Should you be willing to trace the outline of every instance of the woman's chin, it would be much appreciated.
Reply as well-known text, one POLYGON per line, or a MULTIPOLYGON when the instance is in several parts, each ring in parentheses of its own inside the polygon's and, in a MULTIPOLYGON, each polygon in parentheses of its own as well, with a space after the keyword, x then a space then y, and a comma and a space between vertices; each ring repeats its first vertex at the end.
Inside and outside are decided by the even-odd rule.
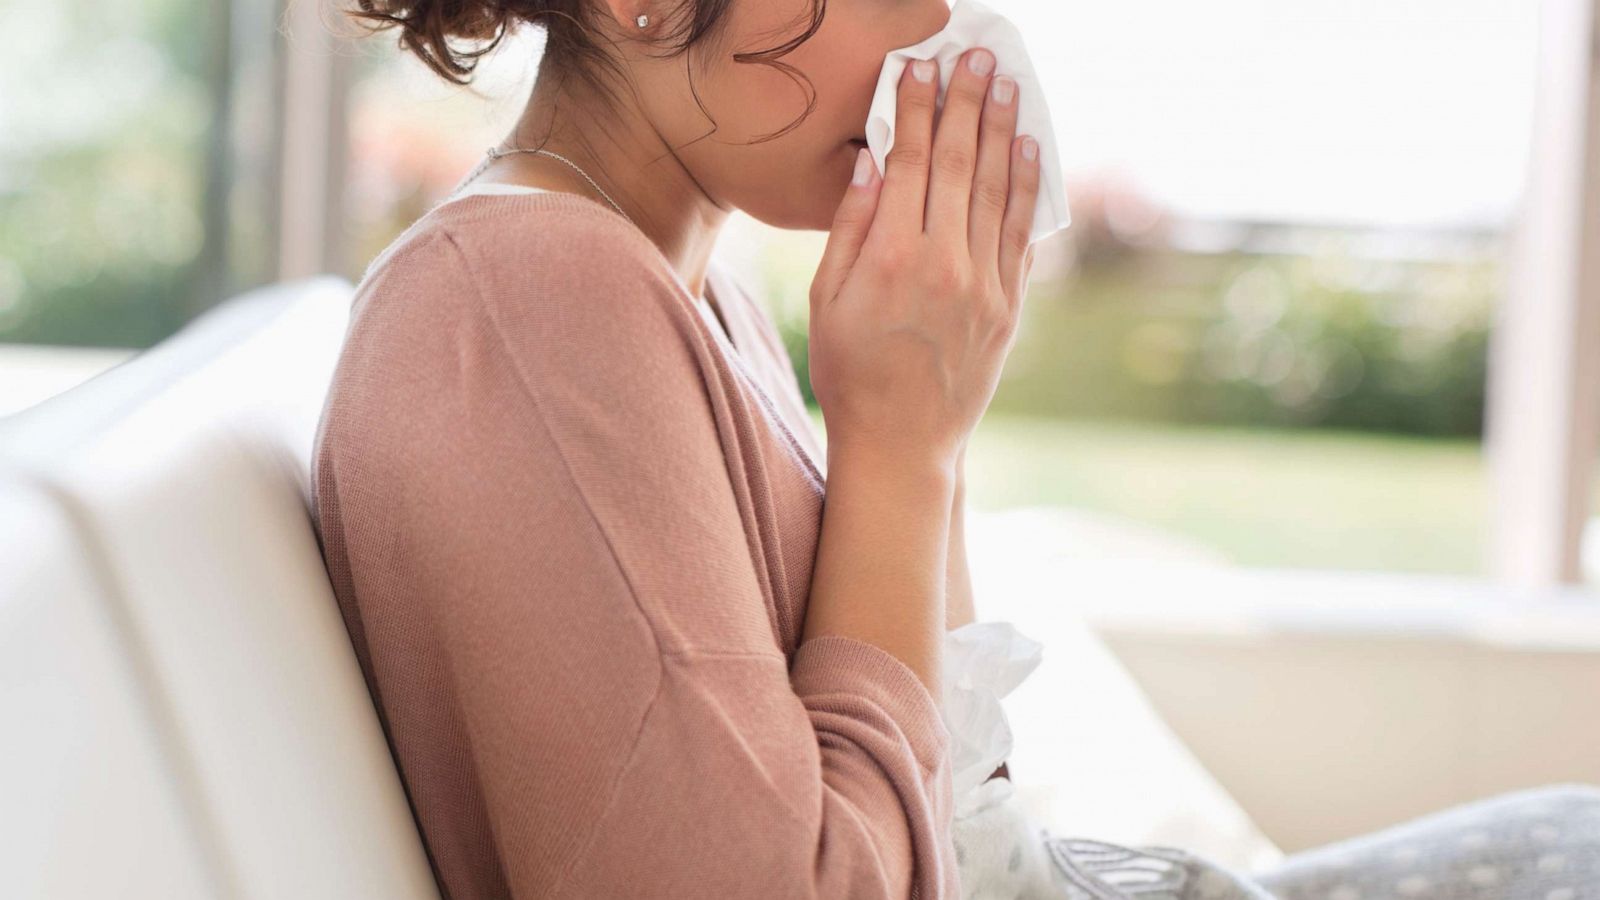
POLYGON ((741 211, 764 224, 781 229, 825 231, 830 230, 839 205, 849 184, 850 169, 841 174, 834 171, 825 171, 813 179, 796 180, 803 187, 796 195, 785 197, 781 201, 743 206, 741 211))
POLYGON ((792 208, 770 217, 758 216, 754 217, 773 227, 789 230, 827 231, 831 229, 834 215, 837 209, 837 203, 832 206, 816 206, 805 208, 792 208))

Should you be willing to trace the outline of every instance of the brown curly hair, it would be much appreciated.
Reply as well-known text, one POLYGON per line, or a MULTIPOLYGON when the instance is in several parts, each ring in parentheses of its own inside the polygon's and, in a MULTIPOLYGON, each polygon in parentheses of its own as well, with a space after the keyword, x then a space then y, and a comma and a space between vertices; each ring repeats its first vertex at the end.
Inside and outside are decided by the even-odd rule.
MULTIPOLYGON (((433 71, 453 84, 468 85, 480 58, 496 49, 509 32, 523 24, 538 24, 546 30, 544 66, 551 66, 563 76, 576 74, 600 94, 616 101, 615 91, 602 74, 624 76, 620 64, 596 39, 597 0, 357 0, 358 8, 345 10, 372 33, 398 26, 398 46, 415 54, 433 71), (480 44, 474 50, 451 46, 452 39, 480 44)), ((679 0, 666 17, 667 27, 650 41, 664 51, 660 59, 685 54, 694 44, 719 36, 718 26, 733 0, 679 0)), ((815 87, 798 69, 780 60, 815 34, 823 21, 827 0, 811 0, 805 29, 798 36, 767 50, 732 53, 735 62, 767 64, 783 72, 801 88, 807 103, 800 116, 782 129, 756 138, 755 142, 775 139, 796 127, 815 109, 815 87)), ((693 85, 692 73, 688 81, 699 110, 711 118, 693 85)))

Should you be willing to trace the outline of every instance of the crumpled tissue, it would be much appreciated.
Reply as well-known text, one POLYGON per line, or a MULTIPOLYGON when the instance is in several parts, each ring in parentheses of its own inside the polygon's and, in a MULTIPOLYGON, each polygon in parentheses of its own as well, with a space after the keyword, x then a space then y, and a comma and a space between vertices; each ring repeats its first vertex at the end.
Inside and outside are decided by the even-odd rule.
POLYGON ((975 0, 956 0, 946 27, 920 43, 887 53, 866 123, 867 145, 880 173, 885 171, 886 158, 894 142, 898 82, 905 67, 911 60, 936 59, 939 63, 939 102, 940 109, 960 54, 978 45, 994 52, 997 62, 995 74, 1011 77, 1018 83, 1018 134, 1029 134, 1036 138, 1040 149, 1041 183, 1030 235, 1030 243, 1069 226, 1071 221, 1055 137, 1046 100, 1020 32, 1009 20, 975 0))
POLYGON ((981 621, 968 623, 946 633, 942 685, 942 715, 951 737, 953 788, 957 818, 974 811, 982 799, 977 789, 1012 752, 1013 737, 1000 700, 1019 685, 1042 662, 1042 644, 1020 633, 1009 621, 981 621))

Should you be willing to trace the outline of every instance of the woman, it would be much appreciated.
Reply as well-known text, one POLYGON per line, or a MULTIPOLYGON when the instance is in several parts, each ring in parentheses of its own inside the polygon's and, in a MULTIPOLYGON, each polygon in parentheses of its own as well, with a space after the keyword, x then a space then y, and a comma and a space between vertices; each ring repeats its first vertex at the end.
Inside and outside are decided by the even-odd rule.
MULTIPOLYGON (((936 116, 937 70, 913 64, 899 85, 895 148, 879 174, 860 133, 884 55, 939 30, 950 12, 939 0, 683 0, 361 0, 360 17, 399 28, 401 42, 447 79, 461 81, 507 29, 535 21, 549 30, 537 85, 513 133, 439 205, 375 259, 358 287, 346 341, 317 434, 314 478, 317 527, 339 602, 443 891, 449 897, 957 897, 968 879, 952 836, 951 737, 939 714, 942 637, 974 617, 961 525, 963 447, 991 397, 1014 334, 1031 260, 1027 236, 1040 180, 1037 141, 1015 133, 1017 91, 982 47, 965 54, 936 116), (826 422, 826 455, 811 433, 792 368, 770 320, 709 258, 714 240, 733 208, 778 226, 831 232, 811 290, 810 376, 826 422), (493 40, 469 52, 451 39, 493 40)), ((1257 889, 1203 859, 1157 847, 1129 853, 1130 866, 1105 865, 1107 845, 1057 840, 1028 849, 1056 857, 1050 896, 1123 896, 1118 880, 1163 863, 1194 892, 1257 889)))

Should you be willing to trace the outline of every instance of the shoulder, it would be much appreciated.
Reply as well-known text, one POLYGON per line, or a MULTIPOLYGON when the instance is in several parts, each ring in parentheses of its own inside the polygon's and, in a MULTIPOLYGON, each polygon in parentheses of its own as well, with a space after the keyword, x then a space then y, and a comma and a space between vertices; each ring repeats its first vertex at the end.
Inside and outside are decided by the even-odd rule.
POLYGON ((390 276, 426 292, 404 304, 419 310, 410 320, 432 322, 427 334, 413 331, 412 339, 426 344, 451 343, 456 347, 441 360, 453 366, 470 357, 506 366, 544 414, 562 417, 578 413, 653 420, 672 416, 698 423, 709 416, 706 384, 714 379, 716 349, 679 278, 650 239, 620 216, 585 198, 565 193, 465 197, 433 211, 425 227, 389 261, 390 276), (694 408, 703 415, 684 415, 694 408))
POLYGON ((443 234, 458 252, 477 286, 485 295, 512 296, 535 306, 556 302, 575 291, 587 291, 586 300, 608 306, 642 293, 673 297, 679 290, 675 275, 649 237, 615 213, 584 197, 554 191, 536 194, 472 196, 436 211, 435 229, 443 234))
MULTIPOLYGON (((618 472, 652 473, 671 468, 672 478, 629 479, 630 483, 703 486, 708 475, 725 470, 716 438, 711 349, 695 330, 697 314, 649 239, 615 214, 583 208, 581 200, 526 209, 511 201, 539 200, 545 195, 467 197, 435 211, 363 279, 329 400, 336 426, 360 422, 360 447, 380 446, 396 481, 418 471, 438 471, 441 453, 461 458, 502 455, 528 468, 543 464, 570 473, 586 493, 604 492, 592 482, 618 472), (655 458, 666 447, 677 457, 670 465, 655 458)), ((479 459, 468 469, 481 472, 489 464, 479 459)))
POLYGON ((588 198, 551 192, 534 194, 476 195, 454 200, 430 211, 384 252, 363 277, 365 293, 426 293, 404 307, 429 307, 432 314, 478 319, 513 346, 564 338, 590 350, 598 343, 628 343, 644 349, 664 350, 693 337, 695 311, 679 279, 649 237, 621 217, 588 198))
POLYGON ((604 291, 597 298, 604 304, 641 291, 669 295, 682 292, 675 275, 650 239, 617 214, 588 199, 559 191, 533 194, 476 194, 436 206, 404 231, 370 263, 361 281, 374 283, 400 275, 402 281, 413 281, 420 272, 444 272, 489 296, 512 295, 535 303, 583 289, 604 291))

